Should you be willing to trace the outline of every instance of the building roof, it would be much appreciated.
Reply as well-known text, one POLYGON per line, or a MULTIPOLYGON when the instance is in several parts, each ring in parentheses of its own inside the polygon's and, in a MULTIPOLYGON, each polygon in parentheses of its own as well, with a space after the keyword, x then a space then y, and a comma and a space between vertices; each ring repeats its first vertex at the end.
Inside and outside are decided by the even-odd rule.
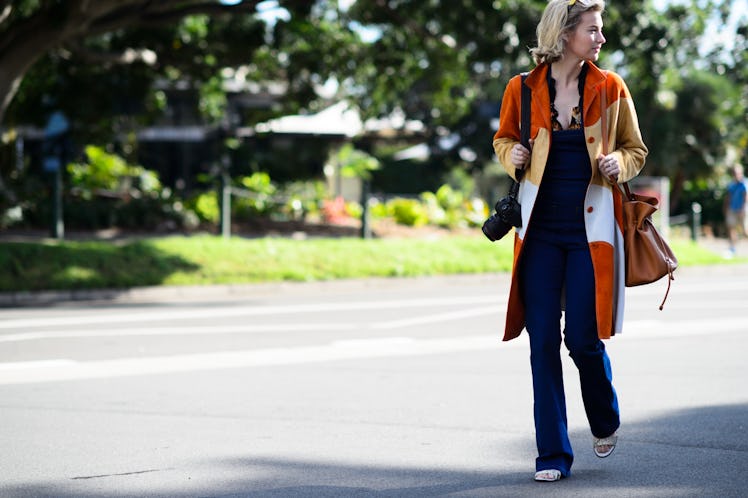
POLYGON ((346 102, 341 101, 326 108, 316 114, 292 115, 282 117, 258 124, 253 128, 256 133, 296 134, 313 135, 330 135, 350 138, 365 135, 390 135, 413 134, 423 131, 424 125, 419 121, 405 119, 404 113, 396 111, 384 118, 362 120, 358 111, 346 102))

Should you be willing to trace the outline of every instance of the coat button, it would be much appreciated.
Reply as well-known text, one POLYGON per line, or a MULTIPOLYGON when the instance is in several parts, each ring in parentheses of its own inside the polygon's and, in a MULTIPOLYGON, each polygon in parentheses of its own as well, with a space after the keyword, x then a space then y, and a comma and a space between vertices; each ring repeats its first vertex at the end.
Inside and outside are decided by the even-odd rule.
POLYGON ((590 205, 587 209, 588 214, 589 213, 592 213, 594 210, 595 209, 591 206, 590 205))
POLYGON ((588 143, 590 143, 590 144, 595 142, 595 138, 593 137, 589 137, 588 139, 588 143))

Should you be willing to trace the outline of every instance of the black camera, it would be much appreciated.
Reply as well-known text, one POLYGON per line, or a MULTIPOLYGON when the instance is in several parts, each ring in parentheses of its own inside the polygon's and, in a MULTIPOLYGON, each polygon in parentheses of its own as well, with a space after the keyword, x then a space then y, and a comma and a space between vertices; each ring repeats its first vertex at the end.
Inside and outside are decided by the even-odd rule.
POLYGON ((492 242, 500 239, 513 227, 522 227, 521 208, 515 197, 508 195, 499 200, 495 206, 495 212, 483 223, 482 230, 486 237, 492 242))

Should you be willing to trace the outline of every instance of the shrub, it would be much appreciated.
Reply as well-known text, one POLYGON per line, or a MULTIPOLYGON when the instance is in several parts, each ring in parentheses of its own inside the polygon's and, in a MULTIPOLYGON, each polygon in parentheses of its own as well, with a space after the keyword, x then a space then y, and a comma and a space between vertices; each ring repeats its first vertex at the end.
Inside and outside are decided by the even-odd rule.
POLYGON ((485 202, 477 198, 469 199, 462 193, 445 184, 434 193, 430 192, 423 192, 420 197, 428 213, 429 223, 450 228, 470 226, 480 226, 487 216, 488 210, 485 202))
POLYGON ((235 196, 232 200, 232 216, 239 218, 247 218, 268 217, 277 212, 281 211, 282 203, 275 199, 274 197, 278 190, 275 184, 271 180, 269 174, 262 172, 258 172, 248 176, 239 178, 238 182, 243 190, 239 191, 244 193, 235 196))
POLYGON ((80 192, 82 196, 90 198, 99 192, 106 191, 111 195, 116 194, 138 197, 143 193, 158 193, 162 188, 157 174, 138 165, 130 165, 121 157, 107 152, 101 147, 90 145, 85 148, 86 161, 81 163, 72 163, 67 166, 70 188, 80 192))
POLYGON ((217 192, 215 190, 201 193, 191 199, 188 204, 191 209, 200 221, 216 224, 220 222, 220 208, 217 196, 217 192))
POLYGON ((290 220, 304 220, 310 215, 314 216, 319 215, 322 204, 327 195, 326 190, 325 182, 321 181, 300 181, 296 182, 291 182, 278 188, 278 197, 282 203, 281 208, 281 215, 290 220))
MULTIPOLYGON (((90 145, 85 148, 85 161, 72 163, 67 166, 69 190, 65 198, 64 213, 66 224, 74 228, 97 229, 111 227, 145 229, 183 227, 189 214, 185 212, 178 200, 174 199, 169 189, 163 188, 157 174, 139 165, 128 164, 124 158, 108 152, 100 147, 90 145)), ((40 205, 40 211, 45 211, 44 207, 40 205)))
POLYGON ((426 225, 429 222, 428 213, 425 207, 417 199, 396 198, 391 200, 387 203, 389 212, 396 222, 404 225, 417 227, 426 225))

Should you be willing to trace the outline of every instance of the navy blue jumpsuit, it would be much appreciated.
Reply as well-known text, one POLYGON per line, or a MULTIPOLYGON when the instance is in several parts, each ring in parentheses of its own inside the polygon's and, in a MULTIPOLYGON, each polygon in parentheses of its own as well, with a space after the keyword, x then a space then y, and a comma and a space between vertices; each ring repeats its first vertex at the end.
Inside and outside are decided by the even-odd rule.
MULTIPOLYGON (((553 127, 550 151, 536 202, 531 215, 521 258, 522 297, 525 303, 532 303, 526 317, 526 326, 530 340, 534 401, 534 413, 538 454, 536 470, 558 469, 565 477, 570 474, 574 454, 568 436, 565 398, 560 353, 562 308, 564 312, 564 342, 579 372, 584 406, 593 436, 608 437, 620 424, 617 397, 613 387, 610 363, 603 343, 598 337, 596 324, 594 274, 584 223, 584 201, 591 177, 591 166, 586 145, 581 115, 585 70, 579 77, 580 104, 568 129, 562 129, 556 118, 557 113, 552 104, 553 127)), ((549 88, 552 103, 555 99, 555 84, 549 73, 549 88)))

